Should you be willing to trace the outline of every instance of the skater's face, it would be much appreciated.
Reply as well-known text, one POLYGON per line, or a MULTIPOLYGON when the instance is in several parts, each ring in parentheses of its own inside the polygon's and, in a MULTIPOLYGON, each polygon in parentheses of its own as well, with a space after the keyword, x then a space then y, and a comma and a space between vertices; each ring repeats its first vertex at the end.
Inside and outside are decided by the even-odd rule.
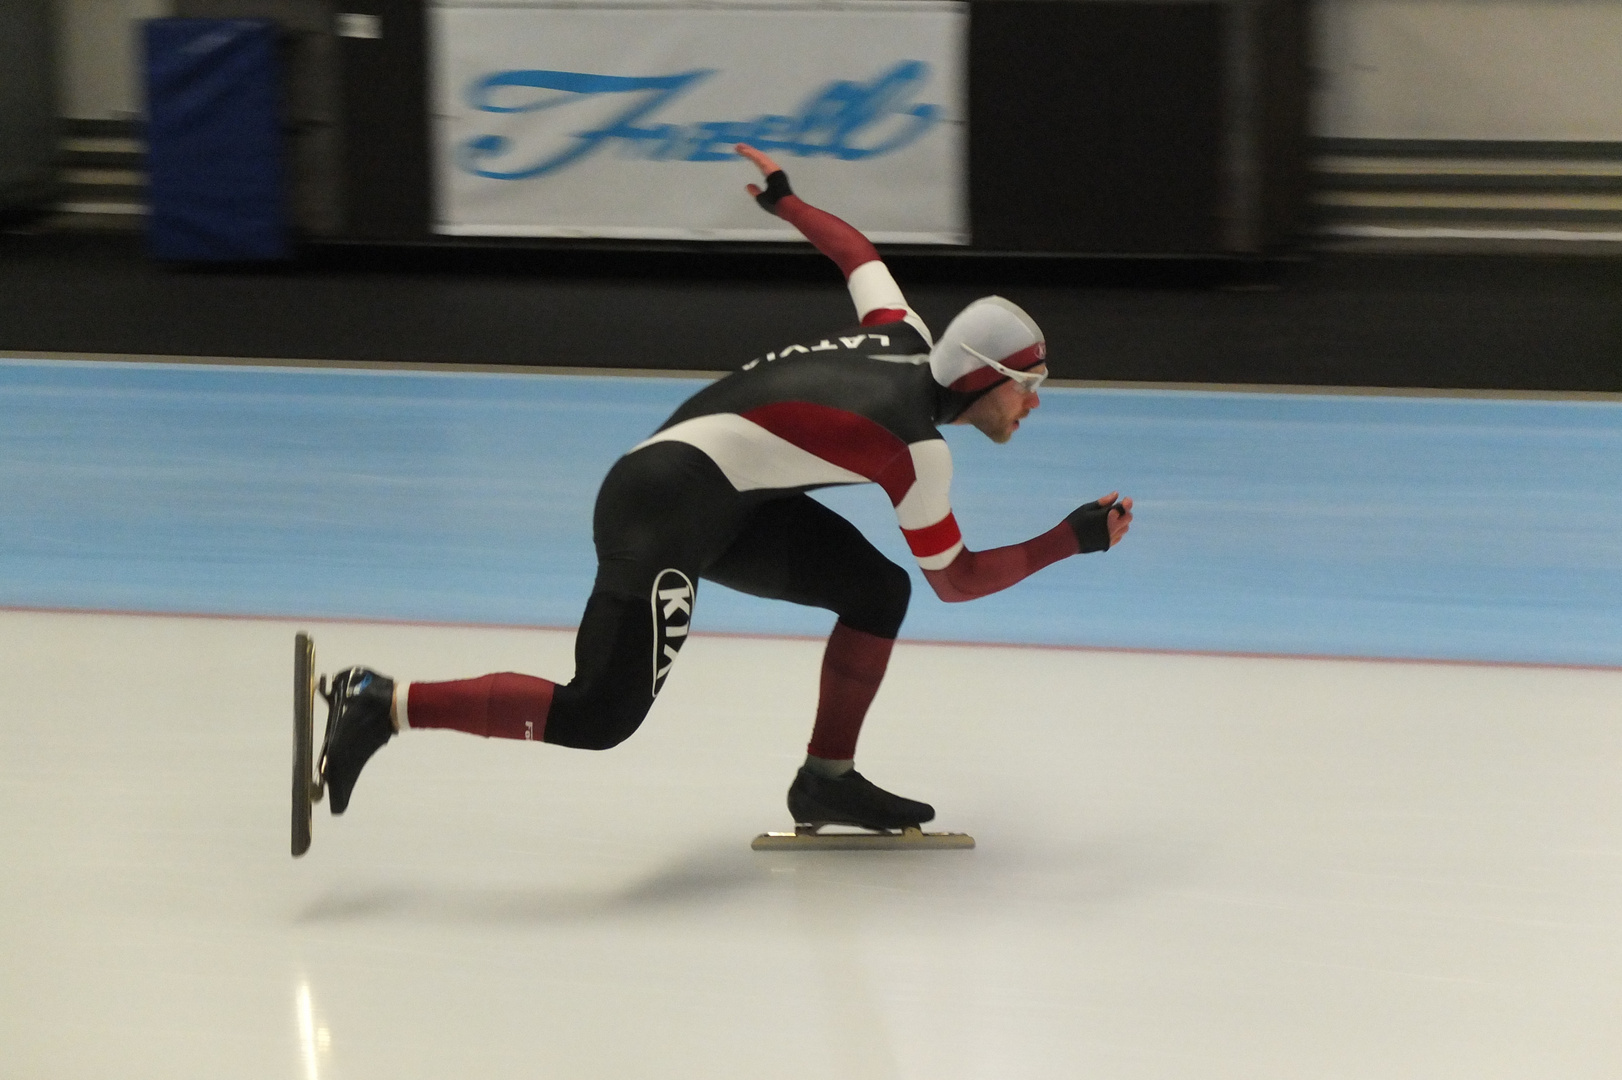
MULTIPOLYGON (((1028 390, 1010 379, 1000 384, 977 400, 954 423, 971 424, 993 441, 1000 444, 1007 443, 1013 436, 1026 416, 1040 405, 1039 394, 1033 390, 1028 390)), ((1039 365, 1029 370, 1046 375, 1046 365, 1039 365)))

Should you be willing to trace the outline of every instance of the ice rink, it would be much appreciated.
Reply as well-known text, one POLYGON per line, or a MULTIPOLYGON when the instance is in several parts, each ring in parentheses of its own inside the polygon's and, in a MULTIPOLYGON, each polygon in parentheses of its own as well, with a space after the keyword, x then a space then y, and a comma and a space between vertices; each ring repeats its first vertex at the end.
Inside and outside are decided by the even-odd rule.
MULTIPOLYGON (((1121 550, 1052 568, 993 602, 950 609, 919 596, 862 739, 859 766, 879 784, 937 805, 939 827, 975 834, 970 853, 753 853, 752 835, 789 825, 782 796, 804 749, 826 620, 714 590, 699 600, 692 639, 643 730, 610 754, 413 731, 369 764, 343 819, 317 808, 314 848, 297 862, 287 855, 292 634, 313 632, 321 671, 359 662, 414 680, 507 669, 565 676, 590 550, 580 531, 605 463, 693 387, 683 380, 594 380, 16 362, 0 366, 0 605, 0 1075, 21 1080, 133 1078, 1003 1078, 1614 1078, 1622 1068, 1622 645, 1617 535, 1622 534, 1622 403, 1055 391, 1002 459, 959 439, 955 506, 973 547, 1008 541, 1116 484, 1140 500, 1139 523, 1121 550), (353 396, 376 406, 358 422, 344 412, 353 396)), ((876 542, 898 548, 882 499, 848 506, 876 542)))

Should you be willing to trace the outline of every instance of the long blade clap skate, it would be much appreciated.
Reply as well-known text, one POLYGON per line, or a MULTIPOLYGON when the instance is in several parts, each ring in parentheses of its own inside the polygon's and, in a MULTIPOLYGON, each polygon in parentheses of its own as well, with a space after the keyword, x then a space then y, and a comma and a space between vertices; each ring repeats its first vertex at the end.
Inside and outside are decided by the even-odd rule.
POLYGON ((966 833, 942 832, 925 832, 916 826, 894 831, 822 832, 823 826, 797 826, 794 833, 769 832, 758 835, 751 843, 751 849, 758 851, 789 850, 910 850, 971 849, 976 846, 974 838, 966 833))
POLYGON ((307 634, 299 633, 295 636, 294 663, 294 745, 292 781, 292 835, 291 852, 294 857, 302 856, 311 845, 312 806, 322 798, 323 786, 319 776, 315 774, 313 758, 313 717, 316 686, 314 679, 315 656, 313 640, 307 634))
POLYGON ((757 836, 750 846, 755 850, 815 849, 832 850, 971 849, 976 844, 970 835, 959 833, 925 833, 920 826, 935 817, 932 806, 885 792, 853 770, 836 777, 824 777, 802 767, 788 793, 788 807, 797 824, 794 833, 768 833, 757 836))
POLYGON ((392 680, 366 668, 352 666, 334 675, 329 689, 323 677, 321 691, 328 704, 328 720, 319 767, 320 779, 328 793, 331 812, 340 816, 347 808, 353 787, 362 769, 373 754, 395 735, 391 711, 394 684, 392 680))

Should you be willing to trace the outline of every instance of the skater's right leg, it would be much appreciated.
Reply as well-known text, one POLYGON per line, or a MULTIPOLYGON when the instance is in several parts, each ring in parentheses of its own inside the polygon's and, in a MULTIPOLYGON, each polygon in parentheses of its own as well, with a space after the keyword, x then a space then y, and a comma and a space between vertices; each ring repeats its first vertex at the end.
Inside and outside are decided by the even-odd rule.
POLYGON ((645 719, 688 633, 699 570, 731 545, 746 516, 737 493, 708 456, 684 444, 662 441, 627 455, 614 466, 600 489, 594 515, 594 536, 599 562, 598 575, 576 638, 574 678, 565 684, 529 675, 502 673, 448 682, 402 684, 390 711, 385 705, 381 727, 372 723, 345 777, 342 801, 332 805, 340 813, 363 763, 397 730, 440 727, 485 736, 541 741, 583 749, 608 749, 627 739, 645 719))
POLYGON ((372 755, 397 733, 412 727, 448 727, 488 736, 535 738, 534 731, 543 730, 554 687, 548 680, 509 673, 447 683, 399 683, 366 668, 353 667, 337 673, 327 691, 328 723, 318 768, 334 815, 345 813, 358 775, 372 755))
POLYGON ((542 739, 557 685, 543 678, 510 672, 485 675, 477 678, 431 683, 407 683, 405 693, 396 696, 396 721, 401 730, 413 728, 453 729, 485 737, 531 740, 542 739))
POLYGON ((402 727, 452 729, 486 737, 541 741, 582 749, 609 749, 627 739, 642 723, 684 638, 692 604, 692 588, 684 586, 678 577, 666 576, 659 591, 650 584, 649 598, 633 600, 600 592, 589 599, 575 642, 576 673, 566 685, 529 675, 503 673, 447 682, 410 684, 396 713, 402 727), (682 631, 659 644, 659 655, 655 654, 655 625, 682 631))
POLYGON ((447 683, 412 683, 405 697, 405 721, 412 727, 450 728, 485 736, 531 740, 584 749, 608 749, 627 739, 645 719, 687 635, 699 569, 728 548, 747 517, 736 492, 708 456, 684 443, 662 442, 645 447, 617 461, 603 483, 594 509, 593 532, 599 562, 597 578, 575 641, 575 674, 567 684, 509 673, 447 683))
POLYGON ((374 672, 356 667, 335 676, 329 707, 328 746, 323 749, 321 770, 332 796, 332 812, 343 814, 358 775, 370 756, 400 730, 441 728, 488 737, 541 741, 582 749, 607 750, 628 738, 644 720, 685 638, 694 600, 690 579, 674 568, 654 575, 646 599, 631 599, 600 592, 589 599, 576 640, 576 676, 567 684, 511 672, 444 682, 395 683, 374 672))

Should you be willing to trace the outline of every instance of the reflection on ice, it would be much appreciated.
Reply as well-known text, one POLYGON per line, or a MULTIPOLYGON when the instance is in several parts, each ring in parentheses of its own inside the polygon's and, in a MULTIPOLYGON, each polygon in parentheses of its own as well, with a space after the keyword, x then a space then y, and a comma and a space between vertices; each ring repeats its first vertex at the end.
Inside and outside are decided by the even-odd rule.
POLYGON ((310 988, 308 980, 302 980, 299 985, 297 997, 297 1012, 301 1047, 307 1080, 320 1080, 320 1061, 330 1049, 331 1039, 329 1028, 316 1025, 310 988))

